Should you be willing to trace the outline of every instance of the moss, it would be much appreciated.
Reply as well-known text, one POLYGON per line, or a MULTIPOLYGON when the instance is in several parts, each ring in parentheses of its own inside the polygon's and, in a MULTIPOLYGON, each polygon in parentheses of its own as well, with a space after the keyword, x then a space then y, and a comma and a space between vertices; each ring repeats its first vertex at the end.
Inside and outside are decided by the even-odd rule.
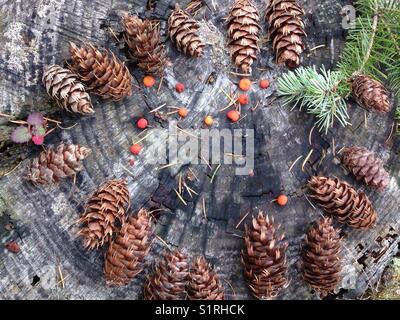
POLYGON ((385 277, 389 278, 383 281, 385 282, 379 287, 378 291, 371 294, 371 299, 376 300, 400 300, 400 257, 395 257, 392 263, 389 268, 385 272, 385 277))

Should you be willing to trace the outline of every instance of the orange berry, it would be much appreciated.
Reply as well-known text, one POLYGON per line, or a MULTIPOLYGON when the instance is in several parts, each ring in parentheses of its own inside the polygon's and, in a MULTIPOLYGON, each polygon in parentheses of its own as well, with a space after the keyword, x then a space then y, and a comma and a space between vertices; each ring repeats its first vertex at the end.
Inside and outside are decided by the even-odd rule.
POLYGON ((249 103, 248 95, 247 94, 243 94, 238 97, 238 101, 241 105, 245 105, 249 103))
POLYGON ((285 206, 287 204, 288 200, 287 196, 283 194, 282 194, 278 196, 276 200, 279 205, 281 206, 285 206))
POLYGON ((143 129, 147 128, 148 124, 148 121, 144 118, 140 118, 137 122, 136 124, 139 129, 143 129))
POLYGON ((153 86, 156 82, 155 78, 152 76, 148 76, 150 75, 143 77, 143 83, 145 87, 149 88, 153 86))
POLYGON ((204 123, 209 126, 211 126, 213 123, 213 118, 210 116, 206 116, 204 120, 204 123))
POLYGON ((251 85, 251 81, 249 79, 245 78, 244 78, 239 81, 239 88, 244 91, 248 91, 250 89, 251 85))
POLYGON ((262 79, 261 81, 260 79, 259 86, 262 89, 267 89, 269 87, 270 83, 268 80, 264 79, 262 79))
POLYGON ((188 114, 188 109, 183 107, 179 109, 178 112, 179 116, 183 118, 185 118, 188 114))
POLYGON ((232 110, 227 113, 227 118, 231 120, 233 122, 234 122, 238 121, 240 117, 240 113, 239 112, 235 110, 232 110))
POLYGON ((133 144, 130 148, 131 153, 135 155, 138 155, 140 152, 142 148, 141 148, 140 144, 133 144))
POLYGON ((176 87, 176 91, 179 93, 182 93, 185 89, 185 88, 184 84, 180 83, 177 83, 175 89, 176 87))

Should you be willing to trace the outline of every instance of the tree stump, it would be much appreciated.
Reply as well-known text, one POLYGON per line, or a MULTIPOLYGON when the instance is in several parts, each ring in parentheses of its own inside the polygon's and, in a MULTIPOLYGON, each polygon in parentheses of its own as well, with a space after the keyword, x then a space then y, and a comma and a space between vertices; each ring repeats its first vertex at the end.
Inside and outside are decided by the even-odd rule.
MULTIPOLYGON (((22 250, 17 254, 11 253, 2 245, 0 249, 0 297, 11 299, 140 299, 145 276, 165 248, 163 241, 156 241, 144 272, 127 286, 115 288, 106 287, 103 275, 104 250, 89 252, 84 250, 76 234, 75 222, 92 192, 106 179, 123 177, 127 179, 132 199, 132 213, 144 206, 164 208, 158 220, 157 231, 160 238, 171 247, 181 247, 191 258, 203 253, 223 279, 227 299, 250 299, 251 295, 246 285, 240 260, 243 226, 260 209, 273 216, 281 224, 289 243, 288 258, 291 283, 281 294, 281 299, 313 299, 318 298, 301 279, 299 268, 300 244, 308 227, 323 212, 312 207, 304 196, 306 180, 313 174, 335 175, 366 191, 379 214, 378 224, 373 230, 359 231, 342 226, 345 248, 343 280, 334 298, 357 298, 377 282, 383 270, 397 250, 399 241, 399 141, 392 131, 394 110, 386 115, 365 114, 364 110, 353 104, 349 106, 352 125, 345 128, 335 126, 326 136, 313 129, 312 116, 283 106, 275 96, 277 76, 288 70, 276 65, 270 43, 264 43, 252 76, 254 80, 265 78, 272 82, 267 90, 254 89, 251 93, 251 105, 241 113, 247 116, 235 124, 230 124, 220 110, 230 102, 220 90, 235 89, 239 78, 234 74, 227 49, 225 19, 232 1, 207 1, 195 18, 200 21, 202 35, 208 44, 203 58, 191 59, 179 53, 166 37, 167 19, 176 1, 116 0, 50 0, 15 1, 10 0, 2 2, 0 14, 0 68, 2 75, 0 97, 1 113, 23 120, 30 111, 38 111, 63 123, 46 138, 46 145, 56 145, 61 142, 81 144, 92 148, 92 155, 84 161, 85 170, 77 175, 76 182, 66 180, 54 186, 34 186, 23 179, 29 158, 39 155, 40 147, 10 144, 9 135, 14 125, 0 117, 0 234, 1 244, 16 240, 22 250), (58 109, 49 99, 41 83, 42 70, 45 65, 54 63, 63 64, 68 57, 68 43, 84 41, 110 49, 122 59, 126 59, 125 52, 114 36, 121 32, 120 17, 127 13, 136 13, 143 17, 158 19, 172 65, 167 71, 160 89, 144 89, 140 84, 143 74, 130 61, 126 61, 134 77, 134 94, 120 102, 111 102, 93 98, 96 113, 89 117, 81 117, 58 109), (143 141, 143 150, 133 166, 129 165, 129 146, 138 133, 133 118, 144 114, 155 128, 168 128, 168 121, 162 121, 147 112, 165 103, 169 106, 186 106, 190 111, 189 116, 178 123, 184 129, 201 129, 204 115, 211 114, 218 122, 218 128, 255 129, 255 160, 254 175, 236 176, 233 165, 212 166, 213 171, 205 164, 190 165, 197 178, 189 184, 199 195, 185 195, 186 205, 179 201, 173 189, 177 188, 179 176, 187 174, 189 165, 176 165, 163 169, 151 162, 152 153, 165 141, 148 138, 143 141), (389 188, 383 193, 375 192, 358 183, 338 165, 337 152, 342 146, 359 145, 372 149, 384 159, 391 176, 389 188), (283 191, 289 198, 288 204, 281 208, 271 201, 283 191), (176 82, 183 82, 187 89, 179 95, 174 89, 176 82), (236 227, 246 212, 250 212, 243 223, 236 227), (301 155, 299 162, 289 171, 291 164, 301 155), (216 82, 206 83, 210 75, 214 76, 216 82), (308 161, 303 162, 312 150, 308 161)), ((341 8, 349 2, 342 0, 300 0, 306 11, 307 49, 304 53, 302 65, 334 67, 342 49, 346 32, 341 25, 341 8)), ((264 18, 265 1, 255 1, 264 18)), ((266 25, 263 19, 263 37, 266 33, 266 25)), ((184 8, 189 1, 178 1, 184 8)))

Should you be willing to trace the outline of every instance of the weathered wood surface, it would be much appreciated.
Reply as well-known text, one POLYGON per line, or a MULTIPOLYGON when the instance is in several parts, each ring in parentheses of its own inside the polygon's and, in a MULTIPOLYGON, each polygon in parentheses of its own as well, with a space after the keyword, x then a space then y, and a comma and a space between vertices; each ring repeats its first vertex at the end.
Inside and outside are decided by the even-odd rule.
MULTIPOLYGON (((46 142, 51 146, 62 142, 72 142, 92 147, 93 153, 84 163, 86 170, 79 174, 75 186, 71 180, 49 187, 36 187, 22 180, 28 158, 38 154, 40 148, 11 145, 7 140, 11 125, 0 119, 1 168, 5 173, 21 160, 22 164, 11 174, 0 178, 0 242, 18 241, 22 251, 15 255, 0 247, 0 299, 140 299, 144 278, 165 247, 157 241, 151 252, 145 273, 123 288, 106 288, 102 274, 104 251, 86 252, 74 235, 76 230, 73 224, 89 195, 107 178, 124 177, 128 179, 134 209, 162 202, 166 211, 160 218, 157 233, 170 245, 182 248, 192 257, 203 253, 222 277, 228 298, 251 298, 243 278, 239 255, 242 241, 238 236, 242 233, 243 223, 237 231, 235 226, 246 211, 266 210, 281 224, 289 242, 290 286, 283 291, 281 299, 312 299, 317 298, 300 278, 298 265, 301 240, 310 223, 322 213, 312 208, 303 196, 305 182, 312 174, 319 173, 338 176, 366 191, 379 213, 379 222, 374 230, 358 231, 343 227, 345 245, 344 278, 336 298, 356 298, 379 279, 382 271, 398 248, 399 218, 399 143, 396 136, 386 140, 390 133, 393 113, 383 116, 368 115, 365 127, 364 111, 355 105, 350 107, 353 127, 335 128, 326 136, 321 136, 315 129, 309 146, 309 132, 313 125, 312 118, 296 110, 292 112, 274 99, 275 79, 286 70, 275 65, 270 46, 265 44, 257 65, 253 79, 262 77, 272 80, 272 87, 265 91, 254 90, 251 94, 251 102, 261 101, 255 112, 246 111, 247 117, 235 125, 228 124, 223 113, 218 112, 228 101, 218 89, 228 90, 238 80, 232 73, 226 48, 224 22, 231 0, 216 0, 216 12, 210 0, 197 17, 202 23, 202 29, 209 44, 204 58, 193 60, 178 54, 168 40, 167 46, 173 65, 168 71, 159 95, 153 90, 135 89, 133 95, 119 103, 105 102, 94 98, 96 113, 93 117, 82 118, 56 109, 48 100, 40 81, 43 66, 52 63, 63 63, 68 56, 68 41, 90 41, 99 46, 109 47, 120 56, 124 55, 106 28, 110 25, 116 33, 120 30, 119 17, 126 12, 136 12, 143 16, 160 19, 163 35, 166 30, 166 20, 175 0, 158 1, 154 11, 146 11, 146 0, 100 0, 45 0, 23 1, 1 1, 0 22, 0 111, 22 119, 32 110, 42 111, 63 122, 64 127, 75 126, 68 130, 57 129, 46 142), (172 195, 179 173, 187 171, 187 166, 159 170, 158 166, 148 164, 152 153, 162 142, 150 138, 143 142, 144 151, 131 168, 128 164, 130 139, 138 134, 130 117, 142 114, 164 103, 171 106, 184 105, 190 109, 190 115, 180 123, 185 128, 200 128, 202 118, 209 113, 219 120, 219 128, 251 128, 256 130, 255 176, 234 176, 234 166, 222 165, 211 185, 207 165, 191 165, 200 181, 191 184, 200 195, 194 199, 187 196, 188 206, 184 206, 172 195), (389 189, 383 193, 374 192, 355 182, 337 163, 333 155, 333 136, 336 150, 345 145, 362 145, 372 149, 385 159, 391 176, 389 189), (282 209, 270 202, 281 190, 290 196, 289 204, 282 209), (183 81, 188 89, 180 96, 173 91, 175 81, 183 81), (212 71, 217 71, 217 81, 210 86, 204 83, 212 71), (57 265, 65 275, 65 288, 59 287, 57 265), (302 171, 301 163, 312 147, 314 152, 302 171), (303 159, 289 172, 288 167, 301 154, 303 159), (204 196, 207 209, 207 219, 203 218, 202 203, 204 196), (15 227, 11 232, 4 228, 11 222, 15 227), (123 166, 128 167, 132 174, 128 174, 123 166), (205 22, 215 27, 210 30, 205 22)), ((301 0, 305 8, 308 39, 303 65, 324 64, 331 68, 337 60, 343 43, 345 32, 341 27, 340 9, 348 1, 326 0, 301 0), (326 47, 311 51, 318 44, 326 47)), ((136 83, 143 75, 130 64, 136 83)), ((256 2, 264 15, 262 0, 256 2)), ((160 124, 150 117, 151 122, 167 127, 166 123, 160 124)), ((189 1, 179 1, 183 6, 189 1)))

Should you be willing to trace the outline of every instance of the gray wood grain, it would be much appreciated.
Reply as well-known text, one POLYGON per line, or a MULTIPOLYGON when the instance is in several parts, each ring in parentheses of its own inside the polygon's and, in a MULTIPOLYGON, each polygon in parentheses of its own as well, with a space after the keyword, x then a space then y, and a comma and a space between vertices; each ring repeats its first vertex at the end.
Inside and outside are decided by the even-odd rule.
MULTIPOLYGON (((133 95, 117 103, 93 99, 96 112, 94 116, 83 118, 57 109, 48 99, 40 81, 43 66, 52 63, 63 64, 68 57, 68 41, 90 41, 97 45, 109 48, 124 60, 124 52, 108 31, 109 26, 117 33, 121 30, 119 19, 126 12, 159 19, 164 40, 166 31, 166 21, 175 1, 157 1, 154 11, 146 11, 146 1, 101 0, 49 0, 17 1, 1 1, 0 20, 0 111, 22 119, 33 110, 42 112, 63 122, 64 127, 75 126, 68 130, 58 129, 47 138, 46 144, 55 145, 62 141, 90 146, 94 153, 84 162, 85 170, 77 176, 76 186, 69 180, 53 186, 36 187, 24 181, 24 172, 29 159, 40 152, 40 147, 10 145, 8 138, 12 126, 0 117, 0 137, 1 167, 5 173, 22 159, 22 164, 11 174, 0 178, 0 242, 17 241, 21 247, 20 254, 12 254, 0 246, 0 299, 139 299, 146 274, 165 248, 161 242, 156 242, 150 254, 145 272, 125 287, 107 288, 102 273, 104 251, 86 252, 75 235, 76 229, 73 223, 82 211, 84 203, 97 186, 109 178, 127 177, 134 211, 143 206, 162 207, 165 211, 159 220, 157 232, 170 246, 182 248, 191 258, 203 253, 223 279, 227 298, 251 299, 243 278, 240 258, 243 224, 236 231, 235 226, 247 211, 265 210, 281 224, 289 242, 290 286, 282 292, 281 299, 313 299, 317 298, 300 278, 298 265, 301 240, 309 226, 322 212, 312 208, 303 196, 305 183, 313 173, 335 175, 366 191, 379 213, 379 222, 373 230, 359 231, 342 226, 345 248, 343 281, 335 297, 344 299, 360 297, 370 285, 375 284, 399 245, 399 143, 395 136, 386 141, 391 129, 393 112, 384 116, 368 115, 366 127, 362 108, 349 104, 353 126, 345 128, 336 127, 323 137, 315 129, 309 146, 309 133, 314 123, 311 117, 295 110, 291 112, 274 98, 277 77, 287 70, 275 65, 270 45, 264 45, 252 79, 266 78, 271 80, 271 88, 262 91, 255 88, 250 95, 252 105, 260 104, 255 111, 246 110, 247 117, 237 124, 227 124, 224 112, 218 112, 228 101, 218 90, 235 88, 239 78, 229 72, 233 70, 226 47, 224 21, 231 1, 219 0, 215 12, 210 0, 197 16, 208 44, 205 56, 195 61, 178 53, 170 42, 165 41, 173 65, 168 69, 160 92, 135 88, 133 95), (188 206, 182 206, 171 189, 176 188, 178 175, 187 173, 187 166, 176 166, 161 170, 149 160, 163 141, 150 138, 143 142, 144 149, 134 166, 129 166, 129 145, 138 132, 132 119, 164 103, 170 106, 186 106, 190 111, 189 116, 180 122, 182 128, 200 129, 204 115, 211 114, 218 121, 218 128, 251 128, 255 130, 256 154, 254 176, 235 176, 233 166, 222 165, 211 185, 210 170, 206 165, 191 165, 200 180, 189 183, 200 195, 192 199, 186 195, 188 206), (377 193, 358 184, 338 165, 333 153, 333 137, 336 151, 342 146, 361 145, 376 151, 386 162, 386 167, 391 174, 390 187, 383 193, 377 193), (281 209, 271 202, 283 190, 289 197, 289 204, 281 209), (185 83, 187 90, 179 95, 173 90, 176 80, 185 83), (300 164, 312 147, 314 152, 302 172, 300 164), (66 278, 64 289, 58 283, 58 264, 66 278), (210 85, 204 83, 213 70, 217 72, 217 81, 210 85), (289 172, 290 165, 301 154, 303 159, 289 172), (207 210, 207 220, 203 215, 201 204, 204 197, 207 210), (5 229, 11 222, 16 227, 11 231, 5 229), (32 286, 35 275, 41 280, 32 286)), ((345 32, 341 27, 340 9, 348 1, 322 0, 304 1, 308 37, 302 65, 334 66, 343 45, 345 32), (317 50, 309 50, 320 45, 325 46, 317 50)), ((136 86, 144 75, 128 62, 136 86)), ((167 127, 167 123, 148 116, 152 126, 167 127)), ((264 16, 263 0, 256 2, 264 16)), ((184 6, 189 1, 177 1, 184 6)))

